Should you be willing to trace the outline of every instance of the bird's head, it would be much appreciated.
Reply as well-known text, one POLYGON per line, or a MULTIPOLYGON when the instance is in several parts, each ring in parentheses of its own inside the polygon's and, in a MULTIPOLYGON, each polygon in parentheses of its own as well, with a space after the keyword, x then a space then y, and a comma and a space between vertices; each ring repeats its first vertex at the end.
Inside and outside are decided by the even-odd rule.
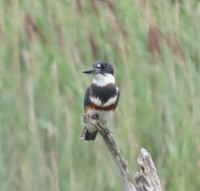
POLYGON ((113 75, 114 74, 114 70, 112 65, 110 63, 102 61, 97 61, 93 63, 92 68, 87 69, 82 72, 88 74, 94 74, 92 75, 99 74, 103 74, 101 75, 109 74, 113 75))
POLYGON ((99 86, 104 86, 110 83, 115 83, 114 74, 114 70, 112 64, 109 63, 104 61, 95 61, 92 66, 92 67, 83 71, 83 73, 88 74, 92 74, 93 76, 93 83, 94 83, 99 86))

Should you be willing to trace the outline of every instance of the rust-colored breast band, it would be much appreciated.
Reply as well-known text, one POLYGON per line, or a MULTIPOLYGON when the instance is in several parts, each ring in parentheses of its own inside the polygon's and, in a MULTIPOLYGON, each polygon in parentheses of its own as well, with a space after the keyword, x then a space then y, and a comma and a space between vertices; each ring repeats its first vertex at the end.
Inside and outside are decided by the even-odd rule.
POLYGON ((115 107, 115 103, 105 107, 98 106, 91 102, 89 102, 87 107, 85 108, 85 112, 86 114, 88 109, 92 109, 104 111, 108 111, 113 110, 114 112, 116 105, 115 107))

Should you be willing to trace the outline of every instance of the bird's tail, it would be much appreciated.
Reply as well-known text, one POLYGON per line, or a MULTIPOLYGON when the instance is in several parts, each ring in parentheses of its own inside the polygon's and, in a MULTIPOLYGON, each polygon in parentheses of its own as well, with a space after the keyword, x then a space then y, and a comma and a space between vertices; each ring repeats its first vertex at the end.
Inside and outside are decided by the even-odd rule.
POLYGON ((84 139, 88 141, 94 141, 97 135, 97 131, 96 131, 92 133, 89 132, 86 128, 87 127, 85 127, 82 132, 79 138, 82 139, 84 139))

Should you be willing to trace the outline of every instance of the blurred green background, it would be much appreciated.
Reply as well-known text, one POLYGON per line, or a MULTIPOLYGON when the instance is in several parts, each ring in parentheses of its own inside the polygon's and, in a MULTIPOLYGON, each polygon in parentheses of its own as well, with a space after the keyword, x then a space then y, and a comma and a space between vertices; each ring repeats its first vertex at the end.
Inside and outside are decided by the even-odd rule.
POLYGON ((85 142, 78 139, 83 127, 82 116, 84 91, 91 82, 91 77, 82 74, 82 70, 89 67, 96 60, 104 60, 114 64, 116 81, 120 88, 121 92, 120 102, 113 121, 109 123, 109 128, 114 131, 114 137, 122 154, 129 161, 129 170, 132 178, 137 169, 136 160, 142 146, 152 154, 164 191, 200 191, 200 53, 200 3, 196 0, 165 1, 133 0, 122 1, 106 0, 77 0, 73 1, 65 0, 56 1, 50 0, 1 0, 0 5, 0 191, 45 191, 75 191, 79 190, 96 191, 118 191, 123 190, 117 169, 100 135, 95 142, 85 142))

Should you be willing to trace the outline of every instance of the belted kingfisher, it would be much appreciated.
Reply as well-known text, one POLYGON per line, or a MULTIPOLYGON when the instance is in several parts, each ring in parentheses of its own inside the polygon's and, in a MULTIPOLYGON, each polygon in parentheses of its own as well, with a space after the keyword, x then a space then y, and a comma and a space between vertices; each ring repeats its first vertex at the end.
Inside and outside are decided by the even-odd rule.
POLYGON ((104 127, 106 127, 108 122, 112 117, 112 115, 118 104, 120 95, 120 91, 118 87, 115 85, 114 70, 112 65, 107 62, 101 61, 97 61, 93 63, 92 68, 83 71, 83 73, 88 74, 92 74, 93 76, 93 82, 87 89, 85 94, 84 103, 84 127, 83 131, 80 136, 80 139, 84 139, 88 141, 92 141, 95 140, 98 131, 97 130, 94 124, 95 121, 97 121, 104 127))

